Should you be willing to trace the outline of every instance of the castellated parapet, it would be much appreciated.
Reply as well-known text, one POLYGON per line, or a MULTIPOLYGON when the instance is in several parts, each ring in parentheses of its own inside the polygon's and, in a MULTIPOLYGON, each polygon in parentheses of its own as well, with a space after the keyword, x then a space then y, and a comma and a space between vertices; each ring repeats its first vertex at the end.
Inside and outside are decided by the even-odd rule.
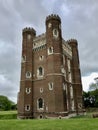
POLYGON ((78 45, 78 41, 75 39, 70 39, 66 41, 69 45, 72 44, 77 46, 78 45))
POLYGON ((46 21, 53 19, 58 20, 61 22, 61 20, 59 16, 54 14, 52 14, 46 17, 46 21))
POLYGON ((75 115, 83 113, 82 92, 81 74, 80 69, 79 62, 78 47, 78 43, 76 39, 65 40, 62 37, 61 20, 59 16, 54 14, 53 14, 46 17, 46 31, 45 33, 38 36, 36 36, 36 31, 32 28, 27 28, 27 27, 22 30, 23 35, 22 36, 23 40, 21 41, 23 42, 22 47, 22 55, 21 72, 20 89, 18 95, 18 118, 24 119, 29 118, 65 118, 72 115, 75 115))
POLYGON ((27 27, 22 30, 23 34, 25 32, 33 32, 36 36, 36 32, 33 28, 29 27, 27 27))

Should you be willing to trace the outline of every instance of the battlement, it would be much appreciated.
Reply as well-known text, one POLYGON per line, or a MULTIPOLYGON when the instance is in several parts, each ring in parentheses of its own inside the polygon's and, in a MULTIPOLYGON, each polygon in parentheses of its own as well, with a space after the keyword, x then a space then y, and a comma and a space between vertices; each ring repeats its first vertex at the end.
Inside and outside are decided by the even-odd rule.
POLYGON ((61 22, 61 20, 59 16, 55 14, 52 14, 46 17, 46 21, 53 19, 58 20, 61 22))
POLYGON ((77 46, 78 44, 77 40, 75 39, 70 39, 66 41, 68 43, 66 44, 73 45, 77 46))
POLYGON ((77 40, 75 39, 70 39, 65 42, 69 43, 77 43, 77 40))
POLYGON ((27 27, 23 29, 22 32, 34 32, 32 33, 36 34, 36 32, 33 28, 29 27, 27 27))
POLYGON ((44 33, 42 34, 37 36, 32 40, 35 42, 39 41, 40 40, 45 39, 46 33, 44 33))
POLYGON ((33 49, 40 48, 42 49, 43 45, 44 47, 46 43, 46 37, 45 39, 46 34, 44 33, 40 35, 39 35, 33 39, 33 49))

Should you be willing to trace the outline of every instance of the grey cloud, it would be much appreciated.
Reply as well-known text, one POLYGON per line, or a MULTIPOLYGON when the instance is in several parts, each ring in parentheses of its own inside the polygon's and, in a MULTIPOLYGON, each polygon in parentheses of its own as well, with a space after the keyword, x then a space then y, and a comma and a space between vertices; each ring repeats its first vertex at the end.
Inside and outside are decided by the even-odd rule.
POLYGON ((87 75, 93 72, 98 72, 98 62, 97 58, 98 56, 97 50, 98 46, 97 41, 98 43, 98 27, 97 29, 98 23, 98 1, 96 0, 85 0, 85 2, 82 0, 52 0, 51 2, 46 0, 15 0, 11 1, 7 0, 4 0, 0 1, 0 54, 0 94, 4 94, 6 95, 15 101, 17 100, 17 93, 19 89, 20 70, 21 66, 20 65, 21 57, 22 35, 22 29, 27 26, 31 26, 35 28, 37 30, 37 34, 39 34, 45 32, 45 20, 46 16, 52 13, 56 13, 59 14, 62 20, 62 24, 63 36, 65 40, 72 38, 76 38, 77 39, 79 44, 78 44, 80 59, 80 61, 82 76, 87 75))
POLYGON ((98 72, 98 66, 97 68, 98 62, 97 58, 98 56, 97 50, 98 46, 97 42, 98 40, 98 36, 97 38, 98 30, 97 26, 98 20, 98 3, 97 5, 98 1, 91 1, 87 0, 84 2, 81 0, 77 1, 77 0, 73 1, 66 1, 67 3, 68 8, 70 11, 69 10, 69 15, 66 19, 66 17, 62 17, 64 22, 62 26, 66 28, 63 30, 64 38, 65 36, 68 40, 71 37, 76 38, 78 40, 79 46, 80 61, 81 65, 82 76, 94 72, 98 72))

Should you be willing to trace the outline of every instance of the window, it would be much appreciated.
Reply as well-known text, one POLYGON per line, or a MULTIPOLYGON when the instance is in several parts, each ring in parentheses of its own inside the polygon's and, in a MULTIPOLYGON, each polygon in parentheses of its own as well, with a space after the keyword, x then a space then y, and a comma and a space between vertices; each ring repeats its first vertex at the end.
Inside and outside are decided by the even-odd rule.
POLYGON ((38 102, 37 106, 38 104, 38 109, 39 109, 43 110, 44 104, 44 102, 42 98, 40 98, 39 97, 38 102))
POLYGON ((29 33, 27 36, 28 41, 29 40, 31 39, 31 35, 29 33))
POLYGON ((43 73, 43 71, 42 67, 39 67, 39 75, 40 77, 43 73))
POLYGON ((63 66, 61 66, 61 71, 64 75, 65 74, 65 70, 63 66))
POLYGON ((72 100, 73 98, 73 88, 71 84, 70 86, 70 96, 72 100))
POLYGON ((44 69, 41 67, 40 66, 37 70, 37 76, 38 78, 43 77, 44 73, 44 69))
POLYGON ((22 63, 25 62, 26 62, 26 56, 24 54, 22 57, 22 63))
POLYGON ((58 36, 58 31, 59 30, 55 29, 53 31, 53 35, 56 39, 58 36))
POLYGON ((39 60, 42 61, 44 58, 44 56, 39 56, 39 60))
POLYGON ((50 22, 48 25, 48 27, 49 29, 52 25, 50 22))
POLYGON ((63 65, 65 65, 65 56, 63 54, 63 65))
POLYGON ((71 72, 69 72, 68 77, 69 82, 72 82, 71 72))
POLYGON ((25 107, 25 111, 30 111, 30 105, 26 105, 25 107))
POLYGON ((31 72, 27 71, 29 72, 26 72, 26 78, 31 78, 31 72))
POLYGON ((53 54, 53 47, 49 47, 48 50, 48 55, 53 54))
POLYGON ((82 104, 80 103, 78 103, 78 108, 81 109, 82 109, 82 104))
POLYGON ((40 93, 43 93, 43 88, 40 88, 40 93))
POLYGON ((67 59, 67 62, 68 70, 70 73, 71 68, 70 59, 67 59))
POLYGON ((26 88, 26 93, 29 94, 30 94, 31 90, 31 88, 26 88))
POLYGON ((71 106, 72 111, 74 111, 74 100, 72 100, 71 103, 72 103, 71 106))
POLYGON ((63 83, 63 89, 65 92, 66 88, 66 84, 63 83))
POLYGON ((49 90, 53 90, 53 82, 49 83, 48 82, 49 90))

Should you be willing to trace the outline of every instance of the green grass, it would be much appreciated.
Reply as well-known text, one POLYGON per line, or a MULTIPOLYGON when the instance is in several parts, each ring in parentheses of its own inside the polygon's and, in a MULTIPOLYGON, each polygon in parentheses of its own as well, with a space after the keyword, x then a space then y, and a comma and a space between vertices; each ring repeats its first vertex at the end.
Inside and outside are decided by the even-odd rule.
POLYGON ((67 119, 43 119, 39 120, 35 119, 29 120, 20 120, 16 119, 17 115, 17 112, 15 111, 0 111, 0 130, 98 130, 98 118, 92 118, 91 113, 89 115, 89 113, 85 116, 77 116, 73 118, 67 119))
POLYGON ((0 120, 11 119, 17 119, 17 111, 0 111, 0 120))
POLYGON ((45 119, 41 120, 0 120, 0 130, 7 130, 5 129, 10 130, 98 130, 98 119, 94 119, 90 118, 92 119, 65 119, 47 120, 49 119, 43 120, 45 119))

